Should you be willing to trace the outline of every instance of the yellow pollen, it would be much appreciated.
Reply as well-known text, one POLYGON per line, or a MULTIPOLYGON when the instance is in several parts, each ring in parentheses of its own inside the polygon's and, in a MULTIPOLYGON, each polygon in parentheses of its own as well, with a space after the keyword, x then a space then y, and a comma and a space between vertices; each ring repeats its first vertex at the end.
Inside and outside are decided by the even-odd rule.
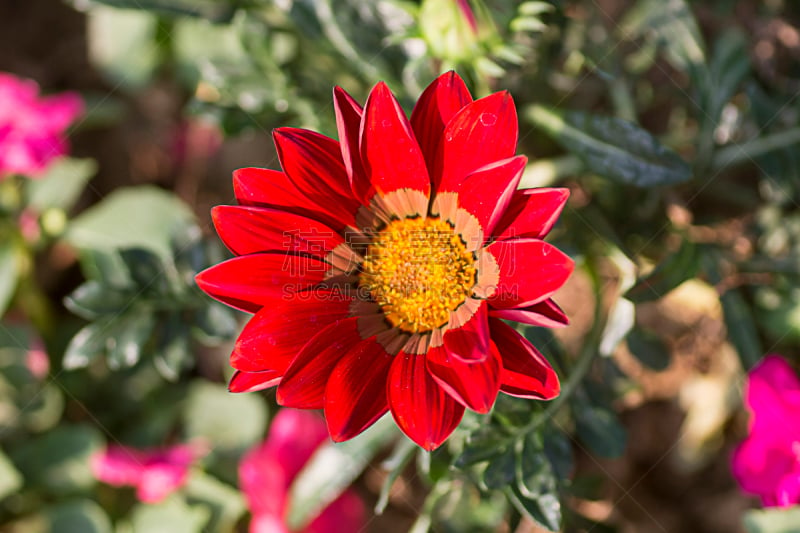
POLYGON ((455 233, 452 225, 438 218, 407 218, 390 222, 374 239, 368 248, 360 276, 360 285, 368 289, 372 297, 382 308, 386 317, 392 325, 410 333, 422 333, 447 324, 452 311, 462 304, 471 293, 476 279, 475 260, 472 253, 467 251, 460 237, 455 233))

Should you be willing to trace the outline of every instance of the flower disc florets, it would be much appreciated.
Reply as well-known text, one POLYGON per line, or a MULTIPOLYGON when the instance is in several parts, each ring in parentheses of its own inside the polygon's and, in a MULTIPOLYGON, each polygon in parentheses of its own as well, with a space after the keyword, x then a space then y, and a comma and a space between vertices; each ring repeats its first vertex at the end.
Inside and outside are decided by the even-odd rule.
POLYGON ((447 324, 451 312, 458 308, 470 294, 476 278, 475 259, 473 253, 467 251, 464 242, 455 233, 452 225, 438 218, 407 218, 391 222, 381 230, 368 248, 360 276, 360 284, 369 290, 373 299, 382 307, 386 317, 392 325, 410 333, 422 333, 447 324))

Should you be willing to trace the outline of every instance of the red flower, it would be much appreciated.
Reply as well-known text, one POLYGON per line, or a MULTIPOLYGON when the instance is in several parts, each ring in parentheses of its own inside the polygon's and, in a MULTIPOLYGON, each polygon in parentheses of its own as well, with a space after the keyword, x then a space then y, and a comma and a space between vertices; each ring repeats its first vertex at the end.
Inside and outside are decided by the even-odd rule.
POLYGON ((549 297, 564 284, 574 267, 571 259, 541 238, 552 228, 569 194, 566 189, 516 190, 527 158, 515 155, 518 131, 515 105, 506 91, 473 101, 461 78, 451 72, 441 76, 424 91, 409 120, 386 85, 379 82, 371 92, 363 110, 341 87, 333 90, 339 142, 311 131, 291 128, 276 129, 274 137, 283 172, 250 168, 234 172, 234 190, 240 206, 217 206, 212 213, 219 236, 236 256, 197 275, 198 286, 216 299, 254 315, 239 337, 230 360, 236 372, 229 386, 235 393, 277 386, 277 402, 288 407, 324 410, 331 437, 339 442, 356 436, 389 410, 400 428, 419 445, 430 450, 440 445, 459 424, 466 406, 480 413, 489 412, 499 391, 526 398, 549 399, 559 394, 559 379, 544 357, 501 318, 542 326, 564 325, 568 319, 549 297))

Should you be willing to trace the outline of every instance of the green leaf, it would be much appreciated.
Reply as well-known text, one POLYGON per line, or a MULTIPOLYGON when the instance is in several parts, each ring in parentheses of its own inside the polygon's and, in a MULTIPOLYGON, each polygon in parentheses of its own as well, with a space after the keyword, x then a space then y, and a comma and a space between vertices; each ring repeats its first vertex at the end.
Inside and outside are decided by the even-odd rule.
POLYGON ((266 404, 260 396, 252 394, 231 394, 224 386, 204 381, 196 380, 190 387, 183 412, 184 425, 187 439, 206 439, 216 451, 224 453, 240 453, 260 441, 266 428, 268 412, 266 404))
POLYGON ((208 531, 233 531, 236 523, 246 510, 243 494, 238 490, 199 470, 195 470, 191 474, 184 489, 189 504, 200 503, 209 508, 212 514, 206 529, 208 531))
POLYGON ((165 276, 165 266, 160 257, 151 251, 141 248, 130 248, 119 251, 119 254, 128 270, 129 274, 135 285, 143 291, 155 292, 166 289, 163 283, 165 276))
POLYGON ((341 443, 329 443, 321 446, 308 461, 290 488, 287 524, 290 530, 299 531, 340 495, 363 471, 374 457, 392 440, 397 438, 397 430, 391 417, 385 416, 364 432, 352 440, 341 443))
POLYGON ((637 303, 659 299, 685 281, 694 277, 699 269, 702 255, 700 247, 685 238, 677 252, 669 256, 663 261, 648 275, 640 280, 626 293, 625 297, 637 303))
POLYGON ((116 289, 127 289, 136 290, 129 275, 128 270, 119 254, 116 250, 108 250, 86 249, 81 251, 80 256, 81 269, 86 279, 97 281, 103 284, 116 289))
POLYGON ((62 425, 51 431, 30 439, 11 452, 12 459, 24 477, 27 483, 44 489, 51 493, 60 495, 74 493, 88 489, 96 482, 89 466, 89 457, 102 446, 102 437, 95 428, 84 425, 62 425))
POLYGON ((23 479, 21 474, 7 456, 0 449, 0 501, 19 490, 23 484, 23 479))
POLYGON ((528 498, 523 495, 516 486, 511 486, 507 491, 507 495, 512 504, 518 509, 518 511, 546 529, 550 531, 560 531, 562 518, 560 501, 556 493, 551 493, 541 494, 534 498, 528 498))
POLYGON ((114 328, 113 327, 115 321, 120 320, 116 315, 101 319, 86 326, 77 332, 70 341, 65 351, 62 362, 64 370, 71 370, 86 367, 95 359, 104 353, 106 349, 106 342, 114 328))
POLYGON ((211 514, 209 509, 199 506, 190 506, 175 495, 158 504, 138 505, 133 509, 131 519, 134 533, 201 533, 209 520, 211 514))
POLYGON ((483 473, 483 480, 486 486, 491 489, 500 489, 506 487, 515 479, 516 471, 516 456, 514 450, 509 448, 502 453, 492 458, 483 473))
POLYGON ((731 99, 740 87, 750 70, 750 57, 747 49, 749 45, 747 38, 738 28, 727 28, 719 37, 714 44, 714 48, 710 63, 711 89, 705 97, 706 103, 705 110, 716 124, 719 120, 723 108, 731 99))
POLYGON ((16 251, 14 243, 10 238, 0 243, 0 318, 4 314, 10 304, 16 288, 18 273, 18 263, 16 251))
POLYGON ((550 462, 544 452, 542 437, 536 433, 528 433, 518 451, 516 465, 516 473, 517 487, 521 495, 527 498, 535 498, 543 494, 555 492, 557 485, 550 462))
POLYGON ((569 437, 562 431, 558 428, 551 425, 549 428, 544 428, 542 432, 543 437, 544 453, 548 460, 555 475, 558 480, 566 480, 572 474, 574 466, 573 458, 572 447, 569 437))
POLYGON ((154 314, 140 306, 119 317, 115 324, 116 334, 107 338, 109 367, 113 370, 132 367, 140 360, 144 347, 148 342, 156 322, 154 314))
POLYGON ((565 148, 582 159, 590 171, 620 183, 644 187, 672 185, 689 180, 692 176, 690 168, 682 158, 663 145, 648 132, 629 122, 611 117, 599 116, 579 111, 562 111, 534 104, 524 112, 528 119, 541 128, 565 148))
POLYGON ((64 304, 70 311, 87 320, 95 320, 105 315, 121 313, 129 307, 136 297, 136 293, 132 290, 120 290, 97 281, 91 280, 81 285, 64 299, 64 304))
POLYGON ((156 35, 158 20, 154 14, 142 11, 113 9, 102 6, 95 6, 88 12, 88 48, 92 64, 115 86, 131 90, 144 87, 151 79, 159 61, 156 35))
POLYGON ((97 172, 97 163, 92 159, 78 159, 65 157, 56 160, 48 169, 45 175, 39 179, 28 181, 28 206, 34 208, 37 212, 41 213, 50 208, 56 208, 66 211, 72 207, 85 188, 89 180, 97 172))
POLYGON ((635 8, 630 10, 621 25, 621 31, 628 36, 647 35, 654 39, 664 50, 669 61, 680 71, 694 73, 705 70, 706 59, 705 46, 698 26, 688 4, 683 0, 644 0, 637 3, 635 8))
POLYGON ((193 360, 189 343, 189 328, 181 319, 180 313, 171 313, 166 323, 160 328, 161 336, 154 359, 154 363, 158 371, 166 380, 175 382, 179 379, 183 370, 191 367, 193 360))
POLYGON ((220 344, 233 338, 238 332, 240 328, 236 316, 235 312, 222 304, 208 299, 207 304, 201 307, 195 315, 195 320, 193 329, 193 333, 201 343, 212 346, 220 344))
POLYGON ((800 532, 800 507, 796 506, 784 509, 776 508, 760 510, 750 510, 745 513, 744 518, 744 527, 747 533, 796 533, 800 532))
POLYGON ((193 223, 194 219, 190 209, 175 195, 152 186, 140 186, 117 189, 98 204, 86 210, 73 220, 64 238, 79 249, 116 250, 134 248, 144 248, 158 254, 162 261, 171 261, 172 253, 170 244, 171 236, 185 226, 193 223))
POLYGON ((387 472, 386 480, 383 483, 379 497, 374 509, 375 514, 379 515, 382 514, 388 504, 391 489, 395 481, 399 477, 418 449, 415 443, 408 439, 402 439, 396 445, 394 450, 388 459, 382 462, 381 468, 387 472))
POLYGON ((113 533, 111 521, 103 509, 94 501, 83 499, 59 504, 48 508, 45 512, 49 526, 49 531, 61 533, 113 533))
POLYGON ((504 440, 504 436, 495 427, 483 426, 470 434, 469 438, 460 455, 455 459, 454 464, 457 468, 462 468, 488 460, 505 452, 505 448, 501 445, 504 440))
POLYGON ((624 451, 627 437, 626 432, 613 411, 601 406, 595 405, 577 395, 573 397, 573 410, 576 426, 577 435, 589 448, 593 452, 599 456, 612 458, 621 456, 624 451))
POLYGON ((627 343, 628 349, 638 360, 651 369, 660 371, 665 369, 669 366, 671 359, 669 352, 663 341, 655 333, 636 327, 627 336, 627 343))
POLYGON ((723 310, 724 317, 729 339, 736 349, 744 369, 748 370, 758 362, 764 354, 755 325, 755 319, 749 306, 739 291, 735 289, 730 289, 720 296, 720 300, 723 310))

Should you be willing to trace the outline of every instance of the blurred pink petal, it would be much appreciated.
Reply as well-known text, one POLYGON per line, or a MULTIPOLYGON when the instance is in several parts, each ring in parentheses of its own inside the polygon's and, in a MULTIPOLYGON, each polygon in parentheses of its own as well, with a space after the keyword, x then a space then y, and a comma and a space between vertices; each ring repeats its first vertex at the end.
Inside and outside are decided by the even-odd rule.
POLYGON ((98 480, 114 486, 131 486, 136 487, 137 498, 144 503, 154 503, 160 501, 183 485, 188 477, 189 469, 194 462, 208 452, 203 446, 195 444, 174 446, 170 448, 141 450, 125 446, 117 445, 109 446, 106 450, 91 457, 90 464, 93 474, 98 480))
POLYGON ((37 379, 42 379, 47 376, 50 366, 49 358, 41 339, 37 337, 32 342, 30 347, 25 356, 25 365, 29 372, 37 379))
POLYGON ((64 130, 85 111, 81 97, 74 93, 64 93, 39 99, 39 88, 35 82, 18 78, 9 74, 0 73, 0 178, 12 173, 16 173, 35 178, 42 173, 53 159, 64 154, 68 150, 64 130))
MULTIPOLYGON (((289 489, 294 479, 317 448, 327 440, 327 431, 324 420, 313 412, 283 408, 274 418, 267 439, 246 453, 239 466, 239 484, 244 493, 253 516, 250 527, 250 533, 286 533, 290 531, 285 524, 285 514, 287 510, 289 489)), ((343 531, 358 531, 365 522, 365 513, 363 503, 353 491, 346 491, 320 514, 302 533, 337 533, 343 531)))
POLYGON ((732 459, 732 473, 744 491, 760 497, 764 506, 776 506, 785 507, 800 502, 800 380, 786 361, 777 355, 768 355, 750 371, 745 389, 745 401, 751 414, 749 435, 735 450, 732 459))

